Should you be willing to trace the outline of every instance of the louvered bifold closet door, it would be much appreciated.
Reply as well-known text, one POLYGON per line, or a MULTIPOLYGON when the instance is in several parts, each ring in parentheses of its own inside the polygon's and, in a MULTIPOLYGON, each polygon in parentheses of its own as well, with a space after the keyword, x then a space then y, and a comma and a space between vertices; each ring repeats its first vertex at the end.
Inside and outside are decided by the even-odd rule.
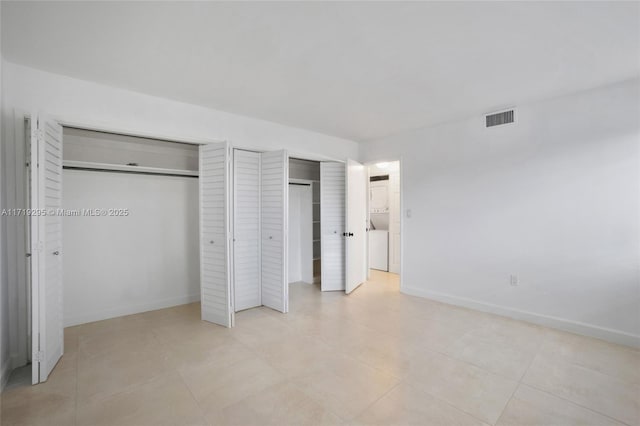
POLYGON ((343 234, 345 230, 345 164, 336 162, 320 162, 320 189, 321 197, 320 201, 321 247, 321 291, 336 291, 345 289, 345 238, 343 234))
POLYGON ((46 381, 49 375, 61 357, 64 351, 63 322, 62 249, 62 217, 60 213, 62 197, 62 127, 55 122, 41 116, 32 118, 31 148, 32 155, 31 172, 32 208, 43 213, 32 216, 32 289, 33 327, 34 339, 32 347, 34 364, 33 383, 46 381))
POLYGON ((200 146, 199 159, 200 219, 200 257, 201 279, 201 307, 202 319, 228 327, 233 326, 233 311, 231 307, 229 222, 230 208, 229 198, 230 194, 230 156, 228 143, 211 143, 200 146))
POLYGON ((236 149, 233 154, 234 166, 234 189, 233 193, 234 205, 233 261, 234 267, 234 307, 236 312, 261 305, 261 296, 260 283, 261 279, 260 264, 260 171, 261 153, 245 151, 236 149))
POLYGON ((284 313, 288 311, 287 246, 288 187, 288 157, 286 151, 261 153, 261 232, 262 236, 261 257, 261 276, 262 280, 261 291, 263 305, 284 313))

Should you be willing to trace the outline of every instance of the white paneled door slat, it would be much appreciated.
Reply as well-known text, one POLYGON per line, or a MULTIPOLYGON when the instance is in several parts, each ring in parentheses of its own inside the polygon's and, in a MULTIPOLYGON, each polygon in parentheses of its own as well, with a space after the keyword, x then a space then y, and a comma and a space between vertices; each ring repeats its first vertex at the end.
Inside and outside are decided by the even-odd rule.
POLYGON ((201 307, 202 319, 211 322, 228 327, 233 326, 233 310, 231 306, 230 248, 229 229, 230 205, 229 201, 230 185, 230 158, 229 147, 227 143, 210 143, 200 146, 199 159, 200 219, 201 301, 201 307))
POLYGON ((233 258, 234 270, 234 285, 235 311, 261 306, 260 257, 260 167, 261 157, 260 153, 235 149, 233 154, 234 168, 234 189, 233 193, 234 203, 234 232, 233 236, 234 246, 233 258))
POLYGON ((261 277, 262 281, 261 290, 263 305, 284 313, 288 312, 288 270, 286 262, 287 254, 288 183, 288 156, 285 150, 261 153, 261 241, 261 277))
POLYGON ((345 230, 345 164, 336 162, 320 162, 320 191, 321 195, 320 206, 321 244, 321 291, 334 291, 345 290, 345 238, 343 234, 345 230))
POLYGON ((45 211, 47 215, 34 215, 30 217, 31 246, 32 346, 32 383, 45 382, 64 352, 63 323, 62 250, 62 217, 56 210, 61 207, 62 183, 62 127, 57 123, 42 116, 33 115, 30 120, 31 127, 30 138, 30 182, 31 208, 40 211, 45 211))

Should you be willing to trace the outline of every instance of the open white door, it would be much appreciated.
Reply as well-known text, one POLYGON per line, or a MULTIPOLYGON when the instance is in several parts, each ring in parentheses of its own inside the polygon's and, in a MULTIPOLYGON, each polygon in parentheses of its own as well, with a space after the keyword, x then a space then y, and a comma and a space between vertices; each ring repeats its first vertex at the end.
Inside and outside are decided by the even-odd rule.
POLYGON ((366 246, 367 242, 366 236, 367 220, 367 174, 364 165, 352 160, 348 160, 346 167, 346 210, 347 214, 346 239, 346 283, 345 290, 348 295, 366 280, 366 256, 367 250, 366 246))
POLYGON ((285 150, 261 153, 261 231, 262 235, 261 258, 261 277, 262 281, 261 292, 262 305, 284 313, 288 312, 288 255, 287 251, 288 191, 288 155, 285 150))
POLYGON ((233 154, 233 174, 234 178, 233 183, 233 219, 233 247, 234 307, 236 312, 261 305, 260 236, 260 171, 261 153, 234 149, 233 154))
POLYGON ((200 258, 201 280, 201 319, 228 327, 233 327, 233 310, 231 305, 230 248, 230 204, 229 200, 230 190, 230 149, 227 143, 212 143, 200 146, 199 159, 200 219, 200 258))
POLYGON ((30 162, 31 210, 44 213, 30 215, 31 238, 32 326, 32 383, 45 382, 61 357, 64 349, 62 267, 62 217, 59 213, 62 197, 62 127, 57 123, 40 116, 32 116, 30 121, 31 125, 30 144, 31 157, 30 162))
POLYGON ((321 291, 338 291, 345 290, 345 239, 344 235, 345 229, 345 167, 343 163, 333 162, 320 162, 320 198, 321 254, 321 291))

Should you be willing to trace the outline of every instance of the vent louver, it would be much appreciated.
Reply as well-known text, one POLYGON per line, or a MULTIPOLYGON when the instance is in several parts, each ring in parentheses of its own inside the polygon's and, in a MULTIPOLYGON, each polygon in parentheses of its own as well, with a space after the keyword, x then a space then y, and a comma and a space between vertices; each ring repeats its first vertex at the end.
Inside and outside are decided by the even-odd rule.
POLYGON ((489 114, 485 116, 486 122, 486 128, 507 124, 514 123, 515 119, 515 111, 513 109, 495 113, 489 114))

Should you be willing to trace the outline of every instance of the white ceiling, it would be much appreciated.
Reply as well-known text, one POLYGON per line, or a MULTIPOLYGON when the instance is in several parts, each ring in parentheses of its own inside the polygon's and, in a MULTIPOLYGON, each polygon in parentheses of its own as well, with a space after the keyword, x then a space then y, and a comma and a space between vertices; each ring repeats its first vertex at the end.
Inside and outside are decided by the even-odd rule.
POLYGON ((483 2, 423 3, 376 2, 330 3, 301 3, 81 2, 2 2, 2 54, 7 60, 48 71, 259 118, 361 141, 529 101, 593 87, 640 75, 640 4, 636 2, 502 3, 483 2))

